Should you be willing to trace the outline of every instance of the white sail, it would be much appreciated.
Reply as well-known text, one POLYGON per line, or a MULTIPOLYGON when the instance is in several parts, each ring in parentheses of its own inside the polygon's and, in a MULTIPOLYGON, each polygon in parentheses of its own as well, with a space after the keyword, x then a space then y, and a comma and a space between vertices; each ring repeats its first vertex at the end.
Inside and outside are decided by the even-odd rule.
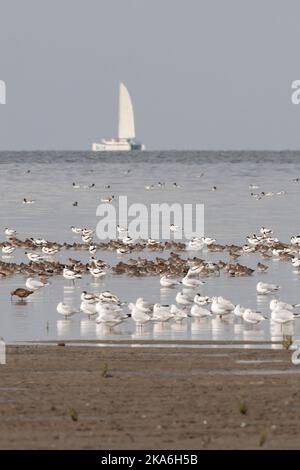
POLYGON ((124 84, 120 81, 119 98, 119 110, 118 133, 118 139, 135 139, 135 133, 134 118, 132 102, 128 91, 124 84))

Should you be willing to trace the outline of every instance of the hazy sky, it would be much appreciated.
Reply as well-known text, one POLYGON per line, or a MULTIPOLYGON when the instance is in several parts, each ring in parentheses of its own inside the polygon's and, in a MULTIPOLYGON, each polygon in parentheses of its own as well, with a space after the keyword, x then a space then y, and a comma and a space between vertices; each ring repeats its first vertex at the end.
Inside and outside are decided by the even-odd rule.
POLYGON ((123 80, 131 93, 135 112, 137 136, 150 149, 300 149, 300 105, 291 105, 291 81, 300 78, 300 0, 0 0, 0 79, 5 80, 7 88, 7 105, 0 105, 0 149, 18 150, 33 149, 89 149, 92 142, 102 138, 116 136, 117 126, 117 94, 119 80, 123 80))

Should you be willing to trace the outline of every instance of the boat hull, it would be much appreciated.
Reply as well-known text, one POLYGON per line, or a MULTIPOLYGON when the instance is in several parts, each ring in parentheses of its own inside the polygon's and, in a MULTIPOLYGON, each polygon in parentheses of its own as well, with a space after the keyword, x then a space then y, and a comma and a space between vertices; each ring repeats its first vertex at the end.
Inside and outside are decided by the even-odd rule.
POLYGON ((93 143, 92 146, 92 150, 101 152, 106 151, 118 152, 121 151, 126 151, 139 150, 137 151, 145 150, 145 146, 142 144, 137 142, 124 139, 121 139, 117 140, 104 140, 99 143, 93 143))

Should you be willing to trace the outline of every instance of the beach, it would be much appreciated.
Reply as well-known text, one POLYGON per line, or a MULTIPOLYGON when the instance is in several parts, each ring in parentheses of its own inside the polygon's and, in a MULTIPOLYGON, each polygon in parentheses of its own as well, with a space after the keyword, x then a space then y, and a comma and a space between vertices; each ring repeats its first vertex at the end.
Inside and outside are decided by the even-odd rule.
POLYGON ((0 449, 267 449, 293 449, 299 447, 300 409, 299 368, 291 363, 291 351, 275 349, 260 349, 253 343, 251 350, 224 343, 217 348, 207 344, 192 344, 184 348, 178 343, 171 347, 162 343, 159 349, 150 344, 134 343, 128 346, 111 342, 104 347, 74 345, 59 343, 40 345, 15 345, 7 347, 7 364, 0 367, 0 449))

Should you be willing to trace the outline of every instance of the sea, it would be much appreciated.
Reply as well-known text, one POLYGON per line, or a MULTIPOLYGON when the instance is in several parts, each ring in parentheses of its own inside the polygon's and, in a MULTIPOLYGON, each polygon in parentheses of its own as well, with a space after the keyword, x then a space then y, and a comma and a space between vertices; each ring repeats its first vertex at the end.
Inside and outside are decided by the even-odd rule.
MULTIPOLYGON (((261 226, 271 228, 279 240, 289 243, 291 236, 300 234, 300 152, 238 151, 153 151, 122 153, 98 153, 74 151, 37 151, 33 152, 0 152, 0 240, 5 241, 4 229, 8 227, 17 230, 19 238, 40 237, 53 241, 73 243, 81 240, 70 231, 70 226, 96 228, 99 221, 96 211, 102 199, 114 195, 113 206, 117 205, 120 196, 127 196, 128 204, 142 203, 148 206, 153 203, 204 204, 205 235, 214 238, 221 244, 246 244, 246 236, 258 233, 261 226), (274 194, 260 198, 251 196, 262 192, 274 194), (35 204, 22 204, 23 198, 35 200, 35 204)), ((29 297, 27 302, 11 301, 10 292, 16 288, 25 286, 26 278, 19 275, 0 278, 0 336, 7 342, 81 340, 85 342, 109 340, 151 340, 242 341, 281 341, 284 336, 290 336, 295 340, 300 339, 300 319, 282 327, 270 321, 269 301, 274 296, 257 296, 256 285, 258 281, 274 283, 282 286, 275 297, 290 303, 300 303, 300 276, 288 261, 278 261, 275 257, 266 261, 253 254, 245 254, 237 261, 254 269, 260 260, 269 266, 267 274, 257 273, 244 277, 231 277, 222 272, 220 276, 208 277, 204 286, 194 291, 210 296, 217 295, 265 314, 269 318, 258 325, 250 325, 235 317, 199 320, 189 318, 181 323, 148 323, 140 330, 130 318, 113 329, 104 328, 81 312, 66 320, 55 310, 58 302, 63 301, 79 309, 81 291, 100 292, 108 290, 118 295, 123 302, 133 302, 140 296, 151 302, 164 304, 175 303, 175 296, 179 289, 161 289, 158 276, 134 277, 113 274, 109 269, 104 279, 94 280, 90 274, 85 275, 73 285, 61 276, 49 277, 49 285, 29 297)), ((120 255, 115 252, 98 250, 96 256, 111 265, 136 257, 153 257, 153 253, 142 252, 120 255)), ((185 251, 180 256, 189 257, 198 256, 211 261, 228 260, 227 253, 211 253, 204 250, 196 253, 185 251)), ((88 262, 89 256, 87 251, 63 250, 55 257, 62 262, 70 257, 88 262)), ((8 259, 2 254, 3 262, 29 262, 21 247, 8 259)), ((154 254, 166 258, 168 252, 154 254)))

